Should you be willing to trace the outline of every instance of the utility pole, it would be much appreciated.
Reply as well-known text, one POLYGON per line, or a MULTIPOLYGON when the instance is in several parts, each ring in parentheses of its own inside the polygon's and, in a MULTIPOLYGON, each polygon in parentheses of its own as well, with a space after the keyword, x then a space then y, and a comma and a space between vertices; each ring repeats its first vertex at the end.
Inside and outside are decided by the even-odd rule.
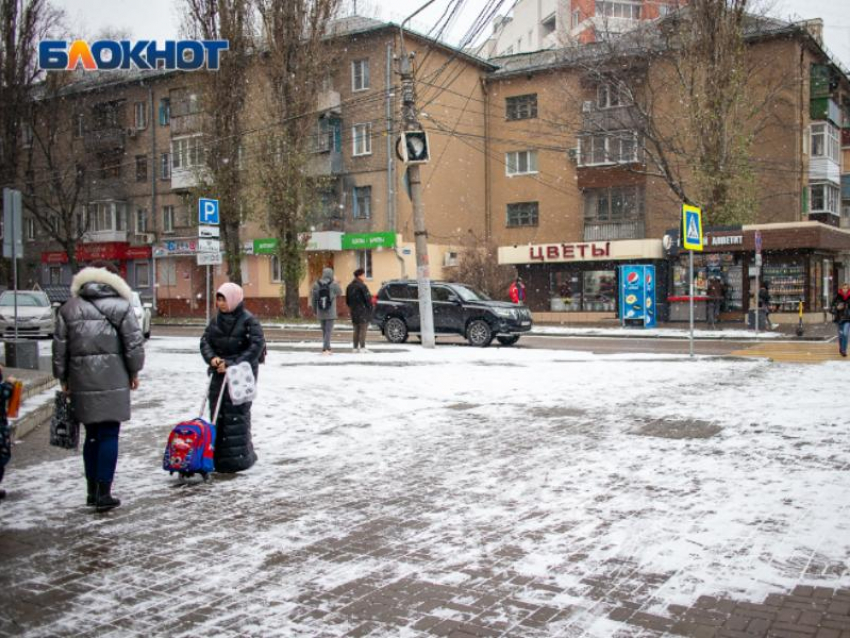
MULTIPOLYGON (((416 256, 421 338, 422 346, 426 348, 435 348, 433 312, 427 234, 422 196, 420 169, 419 164, 408 164, 407 171, 413 210, 414 232, 416 256)), ((399 65, 399 74, 401 78, 402 104, 402 118, 404 131, 420 131, 421 126, 418 120, 414 82, 411 60, 414 54, 407 53, 404 43, 404 24, 435 0, 430 0, 402 23, 400 36, 401 46, 399 65)))

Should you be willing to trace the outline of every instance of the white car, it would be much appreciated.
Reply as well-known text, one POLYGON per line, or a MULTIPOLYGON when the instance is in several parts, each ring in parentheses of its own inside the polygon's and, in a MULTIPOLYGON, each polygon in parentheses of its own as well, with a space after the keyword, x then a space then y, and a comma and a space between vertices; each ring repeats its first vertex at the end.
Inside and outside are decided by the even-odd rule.
POLYGON ((50 336, 54 333, 55 315, 47 294, 41 291, 20 291, 16 292, 7 290, 0 295, 0 333, 4 336, 14 335, 15 329, 15 297, 17 293, 17 328, 19 336, 50 336))
POLYGON ((151 311, 152 305, 149 303, 142 303, 139 293, 134 291, 132 294, 132 299, 131 304, 138 323, 142 330, 145 339, 149 339, 151 335, 151 311))

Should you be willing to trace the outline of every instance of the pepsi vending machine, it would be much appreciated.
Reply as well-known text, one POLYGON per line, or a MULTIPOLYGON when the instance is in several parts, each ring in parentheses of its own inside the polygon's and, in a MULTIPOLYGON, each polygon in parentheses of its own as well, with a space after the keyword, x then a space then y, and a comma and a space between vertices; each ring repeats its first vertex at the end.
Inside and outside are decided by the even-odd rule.
POLYGON ((656 313, 656 280, 655 265, 627 265, 619 267, 619 311, 622 322, 638 320, 642 320, 644 328, 651 328, 657 326, 656 313))

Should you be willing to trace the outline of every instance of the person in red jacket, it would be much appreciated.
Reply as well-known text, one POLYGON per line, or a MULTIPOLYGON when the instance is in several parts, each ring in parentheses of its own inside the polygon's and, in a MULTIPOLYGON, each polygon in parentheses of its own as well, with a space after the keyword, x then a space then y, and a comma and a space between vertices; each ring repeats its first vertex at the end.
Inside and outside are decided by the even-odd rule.
POLYGON ((524 304, 526 300, 526 288, 521 278, 517 277, 511 285, 509 289, 509 296, 513 304, 524 304))

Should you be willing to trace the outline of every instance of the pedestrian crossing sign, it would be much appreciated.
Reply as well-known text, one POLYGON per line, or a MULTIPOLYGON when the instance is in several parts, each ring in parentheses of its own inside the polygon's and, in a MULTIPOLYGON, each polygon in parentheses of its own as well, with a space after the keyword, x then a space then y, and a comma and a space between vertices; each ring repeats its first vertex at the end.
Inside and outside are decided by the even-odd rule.
POLYGON ((703 233, 700 208, 684 204, 682 207, 682 247, 687 250, 703 251, 703 233))

